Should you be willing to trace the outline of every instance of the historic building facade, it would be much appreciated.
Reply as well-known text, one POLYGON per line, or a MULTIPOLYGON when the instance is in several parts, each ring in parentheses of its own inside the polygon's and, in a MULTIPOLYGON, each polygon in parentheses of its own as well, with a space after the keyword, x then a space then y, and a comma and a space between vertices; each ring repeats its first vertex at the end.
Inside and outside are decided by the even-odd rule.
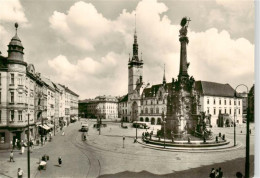
POLYGON ((179 74, 177 79, 172 79, 172 82, 166 83, 164 71, 163 82, 160 84, 150 86, 143 82, 143 71, 144 61, 138 57, 138 48, 136 30, 134 35, 133 54, 132 60, 129 57, 128 68, 128 93, 122 97, 119 103, 118 108, 119 117, 125 122, 132 122, 136 120, 141 121, 148 122, 152 124, 161 124, 163 120, 162 115, 168 116, 166 121, 168 129, 178 132, 184 131, 186 128, 190 132, 195 129, 198 119, 203 111, 210 120, 206 122, 212 126, 218 126, 220 121, 222 126, 232 125, 231 121, 234 122, 234 116, 235 118, 235 122, 241 124, 242 122, 242 102, 241 97, 235 97, 235 90, 228 84, 224 84, 202 81, 197 81, 192 77, 189 76, 188 71, 189 64, 187 61, 187 45, 189 41, 187 36, 187 26, 184 25, 180 32, 180 44, 181 48, 180 53, 180 67, 179 74))
POLYGON ((103 119, 117 120, 118 118, 118 100, 116 97, 110 96, 98 96, 94 99, 88 99, 80 101, 79 104, 80 111, 79 111, 82 116, 82 117, 93 118, 97 118, 99 117, 103 119))
POLYGON ((165 72, 164 73, 163 80, 162 84, 152 85, 151 87, 149 83, 145 84, 143 81, 143 66, 144 64, 142 58, 139 60, 138 51, 137 34, 135 30, 134 36, 133 53, 132 59, 129 56, 128 69, 128 94, 122 97, 122 98, 119 102, 119 110, 118 112, 121 119, 125 122, 142 121, 149 122, 154 125, 155 124, 161 124, 162 118, 162 112, 166 112, 166 108, 168 91, 169 84, 166 83, 165 72))
MULTIPOLYGON (((15 146, 19 147, 23 142, 27 141, 27 133, 33 141, 40 139, 40 134, 45 133, 53 129, 55 121, 55 107, 58 102, 55 98, 57 91, 51 80, 47 79, 40 75, 40 73, 36 72, 33 64, 27 64, 23 59, 24 51, 23 53, 24 48, 20 39, 17 34, 18 25, 16 22, 15 26, 16 30, 16 34, 11 40, 8 46, 8 55, 6 58, 0 54, 0 149, 7 149, 15 146), (28 119, 29 121, 29 131, 28 128, 28 119)), ((74 93, 73 96, 73 117, 77 112, 77 107, 78 95, 74 93)))

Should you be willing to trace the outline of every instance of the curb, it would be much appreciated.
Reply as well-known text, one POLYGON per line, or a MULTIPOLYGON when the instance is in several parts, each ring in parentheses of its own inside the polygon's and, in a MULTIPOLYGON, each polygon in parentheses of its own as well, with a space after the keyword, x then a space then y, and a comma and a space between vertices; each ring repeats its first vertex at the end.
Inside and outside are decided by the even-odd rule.
POLYGON ((239 141, 235 147, 233 146, 218 148, 215 147, 211 149, 206 148, 206 149, 197 148, 197 149, 192 148, 188 148, 172 147, 167 147, 163 148, 163 146, 155 146, 150 144, 146 144, 138 139, 137 142, 142 145, 143 145, 144 148, 152 149, 157 150, 163 151, 176 152, 195 152, 199 153, 201 152, 205 153, 205 151, 212 152, 217 152, 225 150, 226 151, 230 151, 234 150, 239 149, 243 146, 242 145, 239 141))

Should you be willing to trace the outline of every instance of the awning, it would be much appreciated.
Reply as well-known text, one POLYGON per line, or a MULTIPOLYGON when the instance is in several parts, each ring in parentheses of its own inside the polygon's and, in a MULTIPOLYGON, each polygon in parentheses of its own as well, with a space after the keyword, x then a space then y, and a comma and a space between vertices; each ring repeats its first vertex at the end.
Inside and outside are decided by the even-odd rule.
POLYGON ((40 125, 38 126, 46 130, 50 130, 50 127, 45 124, 46 125, 40 125))
POLYGON ((48 127, 53 128, 54 128, 54 125, 52 124, 46 124, 48 127))

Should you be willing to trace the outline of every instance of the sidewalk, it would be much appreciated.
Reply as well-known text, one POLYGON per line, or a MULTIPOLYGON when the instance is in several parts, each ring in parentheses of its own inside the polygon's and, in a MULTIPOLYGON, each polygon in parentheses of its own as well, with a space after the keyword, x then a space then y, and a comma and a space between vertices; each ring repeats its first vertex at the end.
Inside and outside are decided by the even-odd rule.
MULTIPOLYGON (((24 177, 28 177, 27 170, 27 152, 26 150, 24 154, 20 154, 20 150, 19 152, 15 150, 14 153, 14 161, 16 162, 9 162, 9 160, 10 152, 4 152, 0 153, 0 158, 1 156, 0 163, 0 177, 17 177, 17 172, 18 168, 21 168, 24 172, 24 177)), ((37 171, 39 159, 36 159, 31 157, 30 160, 30 167, 31 175, 33 178, 37 171)))
MULTIPOLYGON (((10 157, 10 153, 12 149, 4 150, 0 150, 0 176, 1 178, 4 177, 17 177, 17 172, 18 168, 21 168, 23 170, 24 174, 23 178, 24 177, 28 177, 28 172, 27 153, 27 148, 26 146, 23 154, 21 154, 21 150, 15 149, 13 150, 14 156, 14 161, 16 162, 11 162, 9 161, 10 157)), ((38 145, 34 145, 32 149, 29 150, 31 150, 30 163, 30 171, 31 177, 35 177, 38 171, 39 160, 40 156, 42 156, 43 155, 35 156, 35 155, 37 151, 38 150, 45 147, 47 145, 53 143, 48 141, 44 142, 43 146, 42 147, 41 143, 38 145), (39 157, 39 158, 35 158, 35 157, 39 157)), ((56 135, 60 134, 61 130, 57 131, 55 135, 56 135)), ((54 140, 55 138, 55 136, 51 136, 53 137, 54 140)))

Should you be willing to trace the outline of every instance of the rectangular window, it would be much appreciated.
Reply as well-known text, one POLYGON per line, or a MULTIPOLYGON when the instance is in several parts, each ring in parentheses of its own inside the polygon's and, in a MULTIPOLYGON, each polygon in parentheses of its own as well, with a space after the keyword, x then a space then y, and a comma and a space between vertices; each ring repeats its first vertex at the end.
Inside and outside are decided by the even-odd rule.
POLYGON ((239 113, 237 114, 240 114, 240 110, 239 108, 239 113))
POLYGON ((220 115, 222 111, 220 110, 222 109, 219 109, 219 113, 220 115))
POLYGON ((225 115, 226 113, 226 108, 225 110, 225 115))
POLYGON ((23 77, 19 76, 18 81, 18 85, 22 85, 22 78, 23 77))
POLYGON ((18 111, 18 120, 21 121, 22 121, 22 111, 18 111))
POLYGON ((209 108, 207 108, 207 114, 209 114, 209 108))
POLYGON ((1 72, 0 74, 0 86, 1 84, 1 72))
POLYGON ((11 74, 11 84, 14 85, 14 74, 11 74))
POLYGON ((214 107, 214 112, 213 112, 215 116, 216 114, 216 109, 214 107))
POLYGON ((229 100, 229 105, 231 105, 231 100, 229 100))
POLYGON ((22 95, 20 95, 22 94, 18 95, 18 103, 23 103, 22 100, 22 95))
POLYGON ((238 104, 240 107, 240 101, 239 99, 238 104))
POLYGON ((207 99, 207 104, 209 104, 209 99, 207 99))
POLYGON ((236 105, 236 101, 234 99, 234 105, 236 105))
POLYGON ((231 113, 232 110, 230 108, 230 116, 232 112, 231 113))
POLYGON ((221 99, 219 99, 219 105, 221 105, 221 99))
POLYGON ((11 99, 10 97, 11 101, 10 99, 11 103, 14 103, 14 92, 9 93, 11 94, 11 99))
POLYGON ((1 110, 0 111, 0 124, 2 121, 1 110))
POLYGON ((11 110, 10 113, 10 119, 12 120, 9 120, 13 122, 14 120, 14 110, 11 110))
POLYGON ((5 143, 5 132, 1 132, 0 135, 0 143, 3 144, 5 143))
POLYGON ((214 106, 216 102, 214 98, 213 102, 214 106))
POLYGON ((226 100, 224 100, 224 105, 226 105, 226 100))

